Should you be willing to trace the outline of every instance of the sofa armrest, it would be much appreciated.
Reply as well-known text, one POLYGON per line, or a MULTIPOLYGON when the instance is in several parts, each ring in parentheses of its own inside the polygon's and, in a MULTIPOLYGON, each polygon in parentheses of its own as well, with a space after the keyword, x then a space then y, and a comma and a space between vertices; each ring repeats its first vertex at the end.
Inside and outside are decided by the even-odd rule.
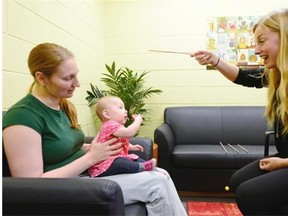
POLYGON ((142 146, 144 151, 143 152, 137 151, 130 151, 130 153, 132 153, 136 154, 141 158, 145 160, 148 160, 152 158, 153 156, 153 140, 149 138, 139 137, 132 137, 134 138, 130 138, 130 143, 133 144, 138 144, 142 146))
POLYGON ((265 140, 264 153, 264 157, 269 155, 269 147, 270 135, 274 135, 274 131, 266 131, 265 134, 265 140))
POLYGON ((159 127, 158 126, 154 132, 154 141, 158 146, 158 163, 159 167, 166 169, 169 173, 170 171, 170 156, 174 147, 174 135, 169 125, 165 123, 162 123, 159 127))
POLYGON ((90 144, 93 140, 95 137, 93 136, 85 136, 85 143, 90 144))
MULTIPOLYGON (((142 146, 144 150, 143 152, 137 151, 131 151, 131 153, 133 153, 137 155, 142 158, 142 159, 147 160, 151 159, 153 156, 153 140, 149 138, 139 137, 132 137, 134 138, 130 138, 130 143, 133 144, 138 144, 142 146)), ((87 136, 89 137, 85 137, 85 143, 91 143, 94 138, 94 137, 87 136)))
POLYGON ((124 215, 124 203, 122 191, 119 185, 115 182, 104 179, 66 178, 21 178, 3 177, 3 214, 6 215, 96 215, 124 215))

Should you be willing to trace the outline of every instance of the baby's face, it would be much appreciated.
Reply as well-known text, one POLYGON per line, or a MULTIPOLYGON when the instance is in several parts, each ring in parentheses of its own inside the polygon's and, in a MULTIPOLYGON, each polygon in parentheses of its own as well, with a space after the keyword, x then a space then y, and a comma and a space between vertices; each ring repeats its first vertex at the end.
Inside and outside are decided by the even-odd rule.
POLYGON ((111 102, 111 104, 108 109, 111 117, 111 120, 113 120, 119 123, 124 125, 126 122, 128 117, 127 113, 127 109, 126 111, 125 106, 122 100, 117 98, 114 98, 111 102))

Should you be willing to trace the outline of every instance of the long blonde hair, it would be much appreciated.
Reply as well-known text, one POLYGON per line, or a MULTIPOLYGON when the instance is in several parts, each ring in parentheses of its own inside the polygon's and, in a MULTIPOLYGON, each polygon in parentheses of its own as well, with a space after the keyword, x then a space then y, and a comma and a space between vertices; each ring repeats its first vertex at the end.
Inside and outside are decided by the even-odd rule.
MULTIPOLYGON (((34 78, 34 80, 29 89, 30 94, 32 92, 33 88, 37 81, 35 77, 35 72, 40 71, 48 77, 51 77, 56 70, 59 65, 66 59, 75 56, 70 51, 63 47, 59 45, 52 43, 44 43, 38 45, 32 49, 29 55, 28 60, 28 66, 30 70, 31 74, 34 78)), ((62 98, 60 101, 60 108, 65 111, 71 123, 71 127, 79 130, 80 126, 78 122, 76 109, 74 105, 66 98, 62 98)))
POLYGON ((274 32, 278 32, 280 39, 280 48, 277 59, 277 68, 269 69, 265 68, 265 74, 268 78, 269 82, 268 87, 268 102, 266 111, 266 115, 270 125, 273 126, 277 118, 283 123, 284 127, 283 133, 288 133, 288 9, 281 9, 272 12, 266 16, 262 17, 256 24, 254 27, 254 32, 258 26, 263 26, 274 32))

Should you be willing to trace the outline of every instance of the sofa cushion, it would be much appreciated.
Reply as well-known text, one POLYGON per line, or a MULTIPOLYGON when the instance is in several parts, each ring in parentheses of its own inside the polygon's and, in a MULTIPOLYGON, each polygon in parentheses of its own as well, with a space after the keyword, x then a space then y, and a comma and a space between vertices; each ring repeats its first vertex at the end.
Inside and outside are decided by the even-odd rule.
MULTIPOLYGON (((197 145, 193 144, 194 145, 176 145, 172 152, 171 159, 171 165, 175 168, 204 168, 211 169, 209 168, 232 169, 238 169, 251 162, 264 156, 263 146, 259 146, 245 145, 243 147, 248 150, 248 153, 236 145, 231 145, 239 151, 239 153, 226 144, 224 146, 228 153, 228 155, 223 149, 220 144, 216 145, 205 145, 201 144, 197 145)), ((271 154, 276 153, 276 149, 275 146, 271 146, 270 151, 271 154)))
POLYGON ((219 145, 219 141, 226 143, 238 143, 242 145, 261 145, 263 148, 264 140, 264 134, 268 126, 264 115, 265 111, 265 107, 259 106, 250 107, 244 106, 214 107, 170 107, 165 109, 164 120, 171 128, 174 135, 175 145, 207 144, 215 145, 219 145))
POLYGON ((221 113, 220 109, 217 109, 208 107, 202 108, 204 107, 193 107, 193 109, 190 107, 169 107, 165 109, 164 116, 164 122, 168 124, 173 132, 174 138, 174 145, 189 145, 198 143, 202 143, 206 144, 211 143, 218 143, 222 138, 222 129, 220 124, 218 124, 222 122, 221 117, 221 113), (208 122, 202 122, 201 119, 208 119, 208 122))
POLYGON ((265 140, 265 131, 267 131, 268 125, 265 115, 265 107, 258 106, 252 107, 238 106, 240 107, 221 107, 222 123, 223 138, 222 139, 223 142, 236 143, 243 145, 259 145, 263 148, 265 140))

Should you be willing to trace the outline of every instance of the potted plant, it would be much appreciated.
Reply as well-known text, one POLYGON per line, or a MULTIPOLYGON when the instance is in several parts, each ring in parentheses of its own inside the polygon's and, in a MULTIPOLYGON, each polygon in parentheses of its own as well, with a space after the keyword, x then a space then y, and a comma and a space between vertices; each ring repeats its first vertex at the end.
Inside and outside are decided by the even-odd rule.
POLYGON ((101 73, 104 77, 100 79, 109 88, 106 90, 100 90, 97 86, 90 83, 91 91, 87 91, 88 96, 85 98, 88 102, 88 105, 91 106, 97 103, 100 98, 106 95, 111 95, 120 97, 123 101, 126 109, 128 113, 128 119, 125 125, 126 127, 130 125, 133 121, 132 114, 141 114, 145 122, 149 119, 147 113, 148 115, 150 111, 145 107, 145 100, 153 95, 162 93, 162 90, 158 89, 155 89, 151 87, 147 88, 144 86, 145 82, 145 76, 150 72, 145 71, 139 74, 130 69, 126 67, 116 68, 115 62, 113 62, 111 68, 109 65, 105 64, 108 73, 101 73))

